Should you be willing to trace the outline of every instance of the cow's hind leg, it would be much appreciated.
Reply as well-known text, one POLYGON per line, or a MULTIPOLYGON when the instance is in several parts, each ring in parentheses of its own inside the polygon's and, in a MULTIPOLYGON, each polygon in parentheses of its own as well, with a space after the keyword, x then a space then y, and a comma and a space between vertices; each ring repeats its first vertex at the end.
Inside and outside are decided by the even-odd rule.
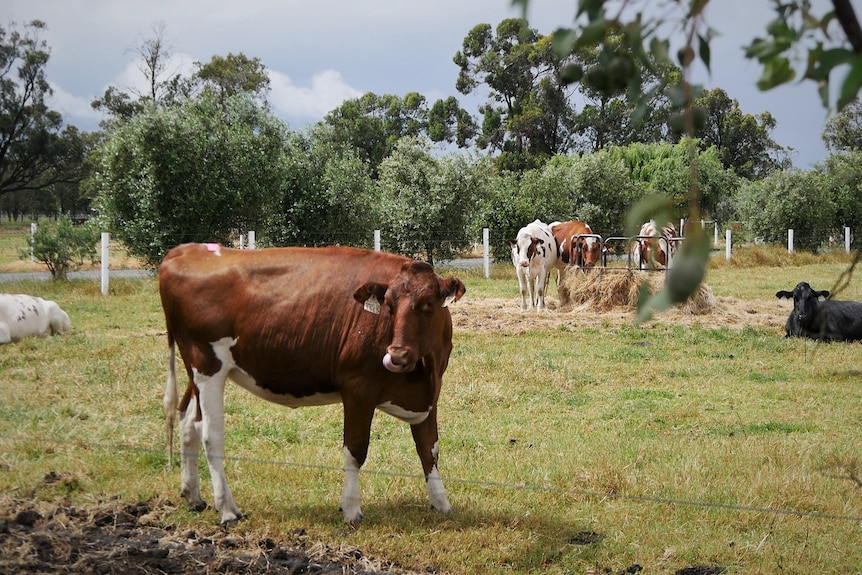
POLYGON ((235 503, 224 472, 224 397, 226 374, 224 369, 211 377, 195 372, 195 382, 198 388, 201 413, 200 437, 203 443, 206 455, 213 488, 215 506, 220 515, 220 523, 224 524, 239 520, 243 516, 235 503))
POLYGON ((411 429, 417 452, 421 460, 430 502, 433 508, 444 515, 450 513, 454 510, 448 500, 437 466, 439 453, 438 448, 438 435, 436 406, 422 423, 411 425, 411 429))
POLYGON ((181 496, 187 500, 189 508, 194 511, 203 511, 207 506, 201 495, 200 486, 200 479, 198 469, 199 452, 201 443, 199 423, 197 419, 197 399, 192 397, 190 402, 184 399, 183 403, 187 404, 180 417, 179 427, 181 459, 181 496))

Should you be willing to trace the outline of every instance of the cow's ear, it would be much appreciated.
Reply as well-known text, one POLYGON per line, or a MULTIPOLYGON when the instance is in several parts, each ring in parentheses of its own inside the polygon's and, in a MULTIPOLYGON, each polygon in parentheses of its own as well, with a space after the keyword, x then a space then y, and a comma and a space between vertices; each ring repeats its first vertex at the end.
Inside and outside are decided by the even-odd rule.
POLYGON ((507 245, 512 246, 516 245, 517 244, 517 240, 513 239, 510 239, 506 240, 507 245))
POLYGON ((830 291, 828 290, 822 290, 815 293, 820 301, 822 301, 828 299, 830 295, 830 291))
POLYGON ((364 309, 372 313, 379 314, 380 310, 380 305, 383 300, 388 287, 387 285, 376 283, 367 283, 356 290, 353 296, 355 300, 363 305, 364 309))
POLYGON ((444 298, 443 307, 447 307, 450 303, 458 301, 463 296, 466 291, 464 284, 458 278, 448 278, 441 281, 440 284, 441 293, 444 298))
POLYGON ((776 293, 776 297, 780 299, 790 299, 792 296, 792 292, 790 292, 785 290, 781 290, 776 293))

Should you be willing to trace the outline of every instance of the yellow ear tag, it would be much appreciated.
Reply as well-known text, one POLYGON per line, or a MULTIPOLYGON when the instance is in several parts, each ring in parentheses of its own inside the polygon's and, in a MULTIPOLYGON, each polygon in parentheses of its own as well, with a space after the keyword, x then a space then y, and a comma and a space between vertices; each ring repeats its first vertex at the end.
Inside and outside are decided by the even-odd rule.
POLYGON ((375 314, 380 314, 380 303, 377 298, 372 296, 367 299, 364 304, 364 309, 369 312, 375 314))

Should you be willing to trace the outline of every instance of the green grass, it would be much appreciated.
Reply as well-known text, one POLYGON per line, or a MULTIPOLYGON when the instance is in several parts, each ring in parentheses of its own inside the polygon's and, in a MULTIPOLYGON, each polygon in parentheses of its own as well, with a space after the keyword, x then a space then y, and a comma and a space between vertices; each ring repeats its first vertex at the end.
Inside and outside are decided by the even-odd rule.
MULTIPOLYGON (((420 571, 430 567, 453 573, 621 573, 637 563, 648 573, 672 573, 688 566, 721 565, 731 574, 861 573, 862 489, 859 480, 862 438, 862 346, 782 339, 774 330, 676 325, 659 321, 645 326, 624 325, 576 330, 535 328, 520 334, 455 330, 453 352, 440 403, 441 471, 456 513, 444 518, 430 510, 408 426, 380 413, 374 421, 370 456, 361 479, 365 522, 355 530, 343 527, 338 505, 342 483, 341 410, 338 406, 292 410, 265 403, 231 384, 226 399, 227 475, 238 504, 251 516, 233 529, 289 540, 294 529, 305 528, 311 540, 355 547, 420 571), (581 545, 584 533, 598 533, 596 541, 581 545)), ((81 505, 115 497, 129 501, 157 498, 178 503, 169 523, 184 528, 217 523, 216 512, 189 513, 179 499, 179 467, 167 471, 161 405, 167 354, 155 279, 111 281, 111 294, 102 297, 98 282, 11 282, 1 289, 56 299, 72 317, 73 329, 67 335, 0 346, 0 491, 16 497, 67 498, 81 505), (63 476, 64 481, 44 481, 50 472, 63 476)), ((764 300, 804 279, 826 290, 845 266, 841 261, 770 267, 717 267, 706 278, 717 296, 764 300)), ((470 298, 507 298, 516 306, 517 288, 511 266, 497 265, 490 281, 473 271, 462 274, 470 298)), ((861 282, 853 280, 846 297, 862 299, 861 282)), ((212 501, 208 475, 202 466, 203 494, 212 501)))

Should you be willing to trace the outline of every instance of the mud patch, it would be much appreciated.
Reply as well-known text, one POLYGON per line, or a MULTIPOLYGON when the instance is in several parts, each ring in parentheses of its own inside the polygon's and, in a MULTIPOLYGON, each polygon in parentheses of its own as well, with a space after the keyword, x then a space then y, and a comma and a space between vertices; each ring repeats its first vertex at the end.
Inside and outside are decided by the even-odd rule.
POLYGON ((291 541, 278 541, 264 535, 234 535, 216 526, 200 530, 178 530, 170 524, 169 515, 176 510, 170 502, 151 501, 128 504, 113 502, 85 507, 0 496, 0 573, 77 574, 119 575, 128 573, 163 574, 186 573, 242 574, 359 573, 389 573, 403 575, 418 573, 364 555, 360 550, 346 547, 334 548, 308 541, 304 530, 296 530, 291 541))

